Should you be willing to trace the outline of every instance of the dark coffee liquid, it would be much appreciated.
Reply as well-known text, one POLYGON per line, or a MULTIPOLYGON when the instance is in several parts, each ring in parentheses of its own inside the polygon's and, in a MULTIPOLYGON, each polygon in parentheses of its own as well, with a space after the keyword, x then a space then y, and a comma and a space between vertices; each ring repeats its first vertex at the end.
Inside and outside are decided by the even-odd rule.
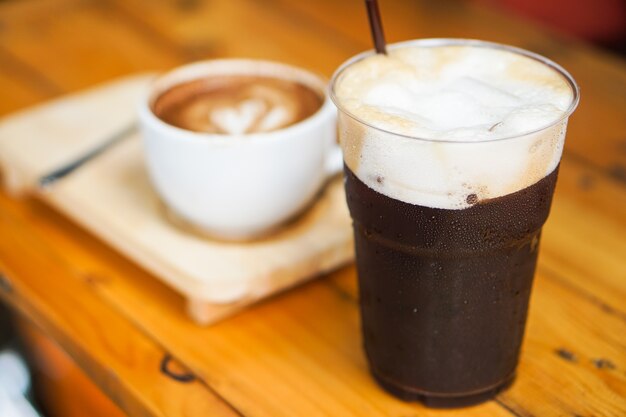
POLYGON ((156 116, 167 123, 183 129, 200 132, 223 134, 234 134, 268 132, 284 128, 310 117, 322 106, 324 99, 323 95, 298 82, 284 79, 261 76, 227 75, 220 76, 216 75, 176 85, 160 95, 153 104, 152 109, 156 116))
POLYGON ((406 400, 420 400, 431 406, 451 407, 484 401, 512 381, 523 336, 531 287, 536 264, 541 228, 548 216, 558 169, 532 186, 506 196, 480 202, 467 209, 457 210, 438 209, 409 204, 385 196, 369 188, 345 166, 347 200, 353 221, 365 350, 374 376, 385 389, 406 400))

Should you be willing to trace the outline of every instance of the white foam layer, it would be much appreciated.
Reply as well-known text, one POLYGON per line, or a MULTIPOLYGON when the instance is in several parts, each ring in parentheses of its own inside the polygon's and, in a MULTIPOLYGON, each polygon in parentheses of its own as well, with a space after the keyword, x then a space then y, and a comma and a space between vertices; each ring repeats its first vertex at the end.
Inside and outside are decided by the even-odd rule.
POLYGON ((567 120, 559 121, 572 104, 574 93, 570 84, 561 73, 545 64, 526 56, 505 50, 482 46, 433 45, 427 43, 402 46, 391 50, 388 55, 372 55, 347 67, 336 79, 334 92, 340 108, 377 129, 369 127, 340 112, 340 134, 346 165, 369 187, 388 196, 408 203, 440 208, 456 209, 468 207, 475 199, 472 194, 480 200, 506 195, 533 184, 553 171, 560 161, 567 120))

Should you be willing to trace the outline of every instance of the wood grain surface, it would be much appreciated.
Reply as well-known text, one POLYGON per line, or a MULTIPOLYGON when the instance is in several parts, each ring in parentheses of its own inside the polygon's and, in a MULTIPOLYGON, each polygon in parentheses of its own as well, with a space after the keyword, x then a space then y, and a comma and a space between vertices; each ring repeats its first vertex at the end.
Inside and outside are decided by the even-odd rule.
MULTIPOLYGON (((34 199, 15 201, 0 194, 0 262, 2 297, 56 340, 118 405, 131 416, 462 416, 626 416, 626 64, 624 60, 518 19, 460 1, 380 1, 388 40, 393 41, 422 37, 470 37, 509 43, 542 53, 570 70, 582 88, 581 105, 571 120, 552 213, 546 225, 518 379, 513 388, 481 406, 455 411, 434 411, 395 400, 377 388, 368 375, 360 344, 354 267, 350 267, 260 304, 213 328, 199 329, 184 316, 183 299, 55 211, 34 199), (195 376, 192 383, 178 382, 158 371, 162 358, 170 353, 195 376)), ((362 1, 216 0, 13 0, 0 2, 0 112, 5 113, 130 72, 166 69, 194 59, 228 56, 264 57, 300 65, 328 76, 344 59, 370 46, 362 1)))

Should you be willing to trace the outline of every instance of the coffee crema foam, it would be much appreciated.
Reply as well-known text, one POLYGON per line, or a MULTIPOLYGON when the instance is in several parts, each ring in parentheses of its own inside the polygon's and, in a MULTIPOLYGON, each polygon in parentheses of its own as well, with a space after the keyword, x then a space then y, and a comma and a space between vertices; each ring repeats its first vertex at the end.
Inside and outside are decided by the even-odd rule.
POLYGON ((307 118, 315 113, 322 106, 323 98, 312 89, 296 81, 256 75, 211 75, 205 78, 190 81, 174 86, 159 96, 155 101, 153 107, 154 113, 165 122, 177 127, 198 132, 233 135, 266 132, 282 129, 307 118))
POLYGON ((558 165, 562 152, 567 120, 559 121, 569 109, 574 99, 574 91, 567 79, 555 69, 527 56, 484 45, 440 45, 418 42, 411 45, 391 46, 387 55, 370 55, 348 66, 337 74, 333 89, 340 112, 339 119, 340 137, 346 164, 357 177, 375 191, 404 202, 437 208, 452 209, 466 208, 481 201, 506 195, 530 186, 551 173, 558 165), (355 118, 373 127, 366 126, 355 118))

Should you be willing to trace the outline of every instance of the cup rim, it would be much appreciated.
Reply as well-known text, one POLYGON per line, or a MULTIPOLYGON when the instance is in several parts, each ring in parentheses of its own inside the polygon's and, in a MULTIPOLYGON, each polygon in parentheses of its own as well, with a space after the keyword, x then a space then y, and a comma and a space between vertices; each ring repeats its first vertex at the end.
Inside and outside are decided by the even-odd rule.
MULTIPOLYGON (((214 59, 202 60, 176 67, 159 75, 153 79, 143 95, 139 104, 139 118, 145 123, 163 132, 168 136, 175 136, 179 139, 209 141, 213 143, 233 144, 234 143, 279 140, 285 136, 291 136, 299 131, 308 129, 335 111, 333 102, 330 98, 328 92, 328 79, 322 75, 304 68, 276 61, 246 58, 220 58, 214 59), (237 75, 265 75, 268 71, 260 71, 259 67, 268 70, 274 70, 276 75, 270 75, 280 79, 280 72, 292 75, 283 78, 298 81, 313 89, 323 96, 323 101, 319 109, 307 118, 286 127, 266 132, 235 134, 224 134, 192 131, 168 124, 162 120, 153 112, 152 105, 155 99, 167 89, 160 91, 158 87, 170 79, 195 69, 200 71, 222 66, 223 70, 218 70, 210 75, 226 74, 233 75, 226 68, 238 68, 237 75)), ((171 83, 170 87, 186 82, 202 78, 203 75, 186 77, 182 75, 181 81, 171 83)))
POLYGON ((377 131, 395 136, 424 142, 453 144, 482 143, 496 142, 515 139, 538 133, 554 126, 566 120, 578 106, 580 99, 580 89, 571 74, 557 63, 539 54, 514 46, 493 42, 475 39, 457 38, 425 38, 389 44, 387 48, 392 50, 415 45, 428 47, 447 46, 469 46, 508 51, 523 56, 530 58, 547 66, 562 76, 570 86, 572 93, 572 99, 568 108, 561 116, 545 125, 523 132, 491 139, 475 140, 464 139, 460 140, 453 140, 438 138, 426 138, 397 132, 376 126, 351 112, 344 107, 334 91, 340 77, 350 66, 368 57, 377 54, 374 50, 365 51, 352 57, 343 63, 334 73, 330 80, 329 95, 334 104, 340 111, 354 120, 377 131))

